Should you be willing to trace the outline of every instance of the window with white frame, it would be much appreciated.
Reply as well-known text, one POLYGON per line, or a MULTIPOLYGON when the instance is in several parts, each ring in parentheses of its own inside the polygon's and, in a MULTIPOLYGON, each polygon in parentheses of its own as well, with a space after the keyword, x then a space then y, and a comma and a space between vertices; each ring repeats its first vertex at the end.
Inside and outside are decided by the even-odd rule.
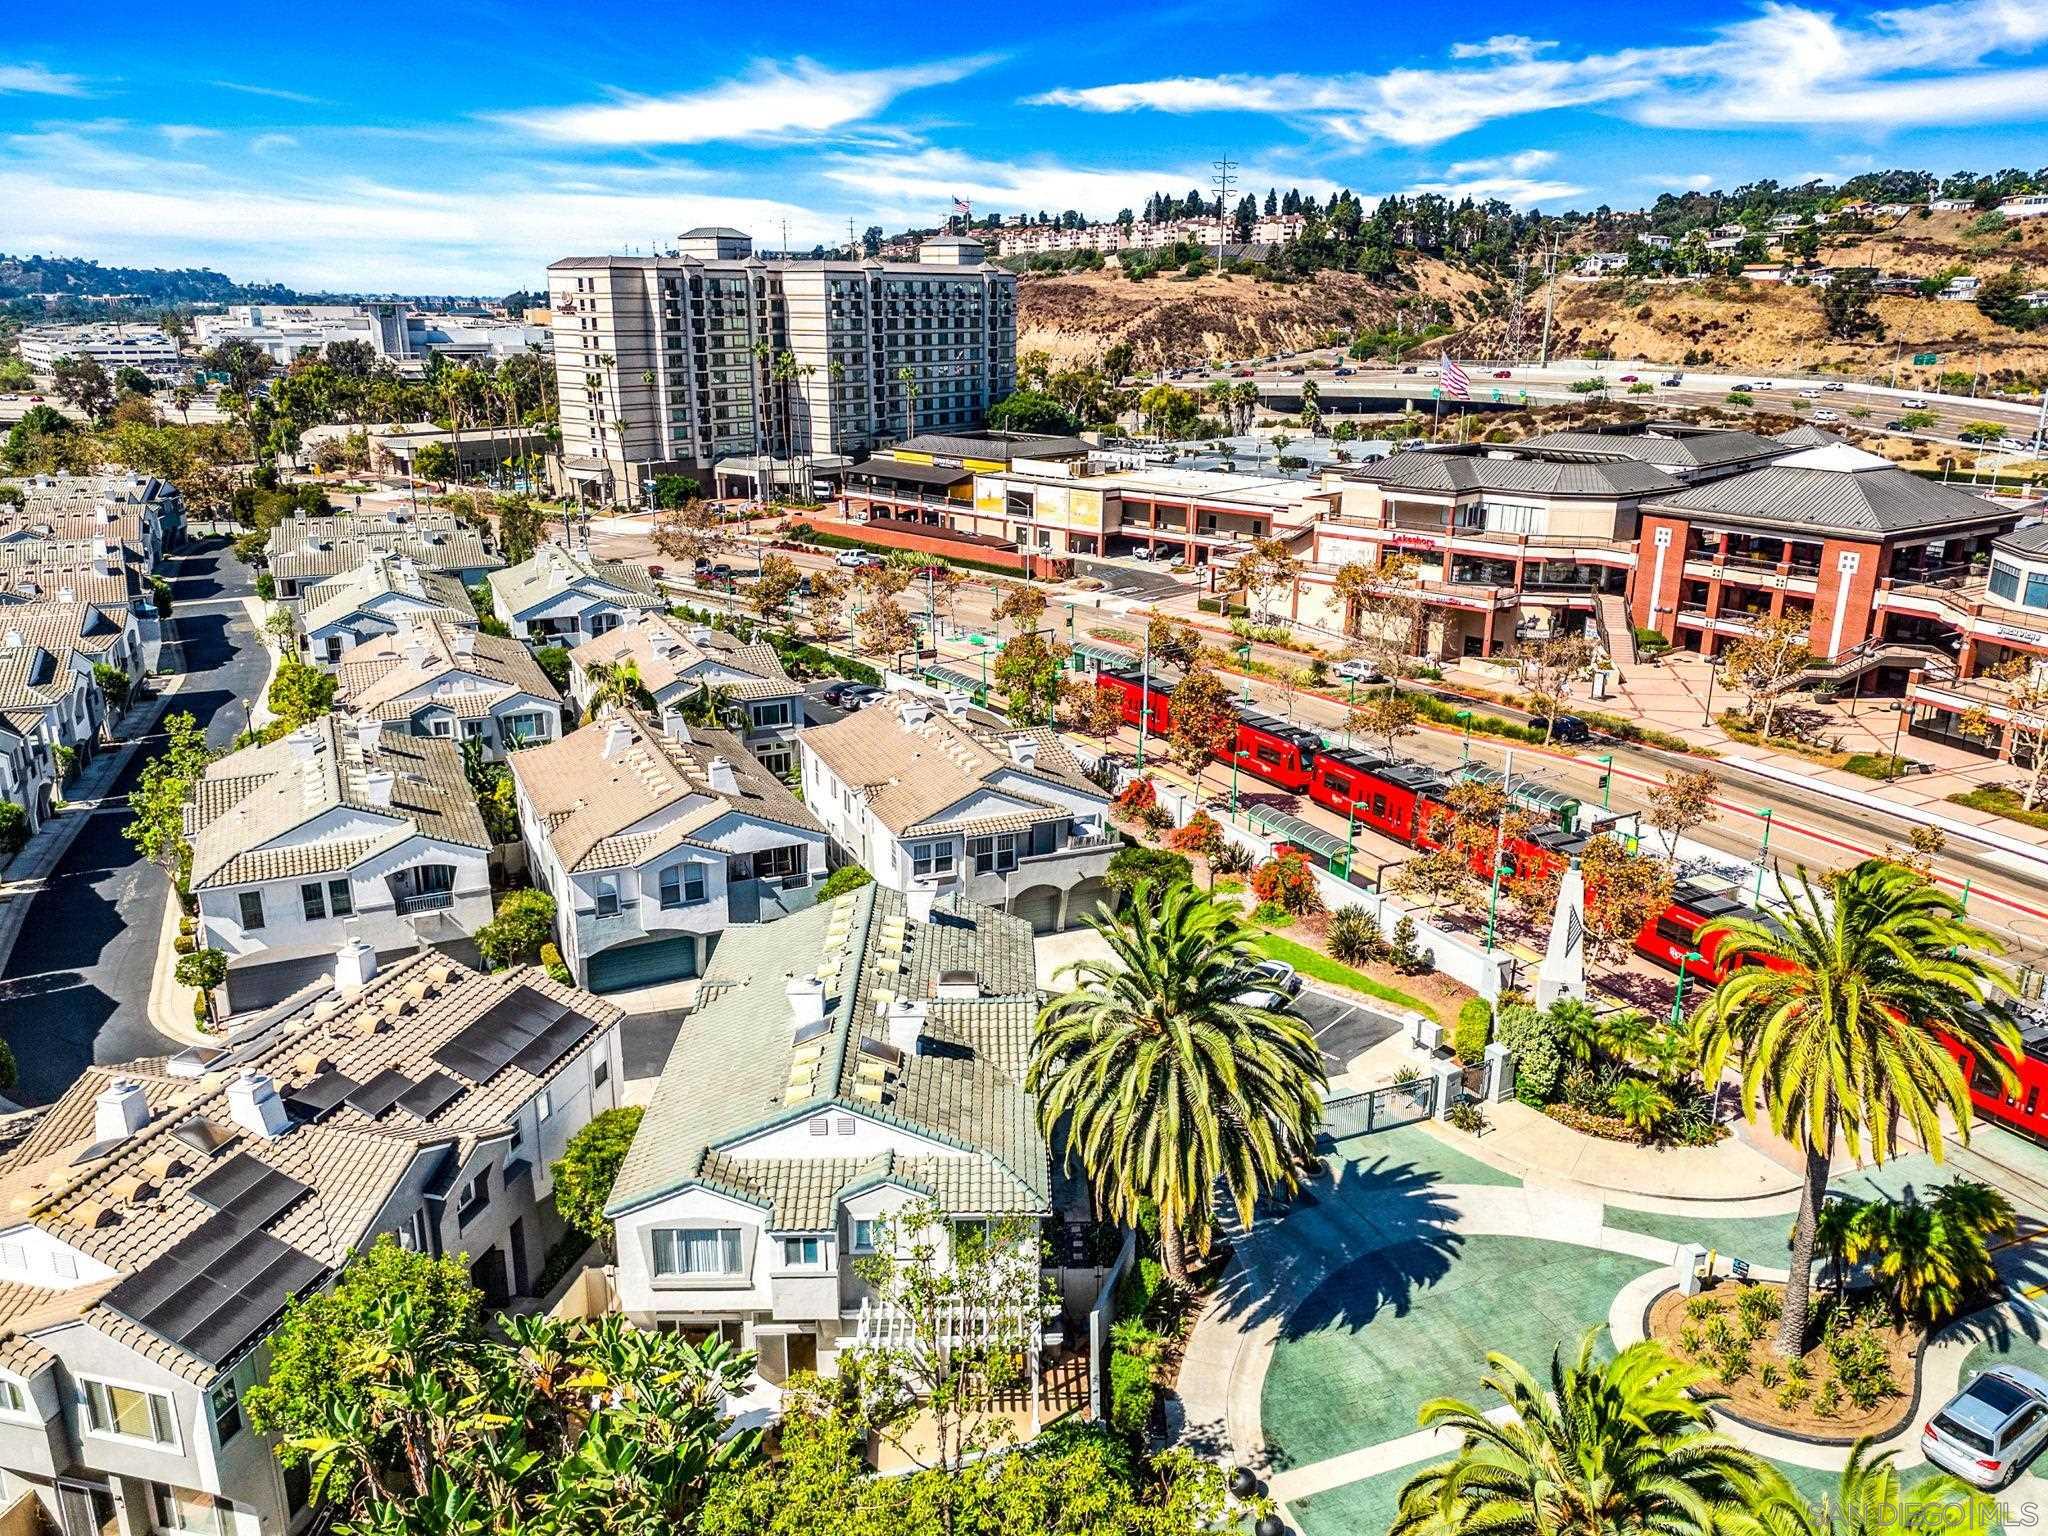
POLYGON ((170 1400, 165 1394, 89 1379, 82 1382, 85 1399, 87 1424, 92 1433, 144 1441, 162 1445, 175 1445, 177 1438, 170 1400))
POLYGON ((823 1261, 823 1241, 816 1237, 793 1237, 783 1239, 783 1260, 785 1267, 818 1267, 823 1261))
POLYGON ((660 906, 666 910, 703 902, 706 898, 706 866, 700 863, 686 863, 667 867, 660 872, 659 885, 660 906))
POLYGON ((206 1493, 153 1482, 151 1486, 154 1529, 165 1533, 190 1533, 194 1536, 218 1536, 228 1528, 226 1516, 232 1507, 228 1500, 206 1493))
POLYGON ((219 1384, 209 1395, 209 1407, 213 1421, 217 1445, 225 1445, 240 1431, 243 1422, 238 1390, 231 1377, 219 1384))
POLYGON ((29 1415, 30 1411, 28 1394, 24 1384, 18 1379, 7 1376, 0 1376, 0 1414, 19 1417, 29 1415))
POLYGON ((969 838, 968 849, 975 873, 981 874, 1010 872, 1017 867, 1017 841, 1014 833, 969 838))
POLYGON ((856 1254, 870 1254, 875 1253, 880 1224, 876 1218, 855 1218, 852 1222, 851 1251, 856 1254))
POLYGON ((620 910, 620 897, 616 881, 610 877, 606 877, 600 881, 595 893, 595 912, 598 917, 605 917, 616 915, 620 910))
POLYGON ((790 701, 786 700, 770 700, 755 703, 750 706, 753 726, 757 729, 785 727, 791 723, 790 701))
POLYGON ((652 1231, 653 1272, 656 1278, 737 1276, 742 1272, 741 1235, 736 1227, 696 1227, 692 1228, 657 1228, 652 1231))
POLYGON ((955 870, 956 846, 949 840, 914 844, 910 848, 913 875, 920 878, 951 874, 955 870))
POLYGON ((537 1098, 537 1118, 538 1122, 544 1122, 551 1118, 554 1112, 551 1088, 543 1088, 537 1098))

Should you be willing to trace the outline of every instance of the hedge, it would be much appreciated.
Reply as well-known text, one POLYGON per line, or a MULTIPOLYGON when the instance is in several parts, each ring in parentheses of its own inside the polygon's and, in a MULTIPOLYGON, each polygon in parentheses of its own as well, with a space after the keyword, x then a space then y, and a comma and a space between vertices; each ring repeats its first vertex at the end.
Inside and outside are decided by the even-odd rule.
POLYGON ((1493 1021, 1491 1006, 1483 999, 1474 997, 1461 1006, 1453 1034, 1453 1049, 1459 1060, 1469 1066, 1481 1061, 1492 1037, 1493 1021))

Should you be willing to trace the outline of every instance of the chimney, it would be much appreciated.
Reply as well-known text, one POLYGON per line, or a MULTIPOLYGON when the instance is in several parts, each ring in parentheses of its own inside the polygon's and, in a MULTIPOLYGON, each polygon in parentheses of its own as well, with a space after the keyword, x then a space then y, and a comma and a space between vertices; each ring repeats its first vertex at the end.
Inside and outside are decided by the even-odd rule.
POLYGON ((947 713, 956 717, 964 716, 969 706, 970 700, 966 692, 954 691, 944 695, 942 702, 947 713))
POLYGON ((792 975, 787 980, 785 990, 791 1011, 793 1031, 822 1021, 825 1014, 825 990, 823 981, 814 974, 800 976, 792 975))
POLYGON ((905 729, 915 729, 923 725, 929 720, 931 712, 929 701, 921 696, 912 695, 902 699, 898 706, 899 719, 905 729))
POLYGON ((336 990, 346 996, 359 992, 377 973, 377 961, 374 949, 359 936, 352 934, 338 945, 334 977, 336 990))
POLYGON ((451 647, 454 655, 466 657, 474 653, 475 632, 466 627, 456 627, 451 634, 451 647))
POLYGON ((405 630, 401 643, 401 648, 407 660, 415 667, 423 665, 427 655, 427 647, 424 636, 415 628, 409 627, 405 630))
MULTIPOLYGON (((58 588, 57 599, 60 603, 69 604, 76 603, 75 589, 68 585, 58 588)), ((98 572, 103 575, 107 572, 98 572)))
POLYGON ((623 715, 615 714, 608 718, 602 756, 607 760, 611 760, 624 752, 634 740, 634 732, 630 723, 623 715))
POLYGON ((320 733, 312 724, 306 724, 291 732, 286 739, 294 760, 310 761, 317 755, 320 745, 320 733))
POLYGON ((909 920, 915 922, 929 922, 938 891, 937 885, 932 882, 913 880, 905 892, 906 914, 909 920))
POLYGON ((682 715, 672 712, 665 715, 663 722, 664 730, 671 740, 683 744, 690 744, 693 740, 688 723, 682 715))
POLYGON ((392 806, 395 786, 395 777, 389 770, 379 768, 371 770, 364 775, 363 784, 364 796, 369 804, 379 807, 388 807, 392 806))
POLYGON ((711 643, 713 632, 708 626, 696 625, 689 629, 687 633, 690 643, 700 648, 707 646, 711 643))
POLYGON ((382 729, 382 722, 373 717, 362 717, 353 722, 359 749, 366 758, 375 753, 381 745, 382 729))
POLYGON ((138 1132, 149 1120, 150 1112, 144 1090, 136 1082, 123 1080, 116 1082, 97 1095, 94 1101, 94 1142, 119 1141, 138 1132))
POLYGON ((238 1128, 258 1138, 271 1139, 281 1135, 290 1128, 288 1116, 270 1078, 264 1074, 245 1069, 241 1074, 229 1082, 226 1089, 230 1118, 238 1128))
POLYGON ((103 537, 95 537, 92 542, 92 566, 95 575, 106 576, 112 574, 112 553, 108 543, 103 537))
POLYGON ((917 1055, 918 1045, 927 1017, 927 1004, 922 1000, 899 998, 890 1004, 886 1016, 888 1043, 908 1056, 917 1055))
POLYGON ((1018 735, 1008 739, 1007 746, 1013 762, 1020 767, 1030 768, 1035 765, 1040 743, 1030 736, 1018 735))
POLYGON ((713 789, 721 793, 730 795, 738 792, 738 785, 731 762, 723 756, 714 756, 706 766, 707 777, 713 789))

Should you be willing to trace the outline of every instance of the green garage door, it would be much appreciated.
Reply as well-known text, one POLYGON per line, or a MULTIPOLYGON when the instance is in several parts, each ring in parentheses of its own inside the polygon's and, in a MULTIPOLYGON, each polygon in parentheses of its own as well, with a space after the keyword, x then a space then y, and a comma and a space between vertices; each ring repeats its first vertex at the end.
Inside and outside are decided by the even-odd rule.
POLYGON ((607 993, 688 978, 697 974, 698 962, 696 939, 694 935, 679 935, 618 946, 593 955, 588 962, 589 991, 607 993))

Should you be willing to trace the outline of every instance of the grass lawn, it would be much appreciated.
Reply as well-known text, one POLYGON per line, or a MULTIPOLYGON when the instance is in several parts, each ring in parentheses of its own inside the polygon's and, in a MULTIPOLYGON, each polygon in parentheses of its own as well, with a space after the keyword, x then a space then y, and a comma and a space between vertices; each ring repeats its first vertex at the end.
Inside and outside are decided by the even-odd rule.
POLYGON ((1265 957, 1280 960, 1292 966, 1303 976, 1419 1012, 1433 1019, 1439 1019, 1435 1009, 1414 996, 1379 981, 1293 940, 1270 932, 1259 935, 1253 946, 1265 957))
POLYGON ((2024 809, 2022 797, 2003 787, 1987 786, 1946 796, 1950 802, 2011 819, 2034 827, 2048 829, 2048 802, 2042 802, 2032 811, 2024 809))
POLYGON ((1885 754, 1856 753, 1849 756, 1841 765, 1845 770, 1873 780, 1889 780, 1896 777, 1903 769, 1905 760, 1885 754))

